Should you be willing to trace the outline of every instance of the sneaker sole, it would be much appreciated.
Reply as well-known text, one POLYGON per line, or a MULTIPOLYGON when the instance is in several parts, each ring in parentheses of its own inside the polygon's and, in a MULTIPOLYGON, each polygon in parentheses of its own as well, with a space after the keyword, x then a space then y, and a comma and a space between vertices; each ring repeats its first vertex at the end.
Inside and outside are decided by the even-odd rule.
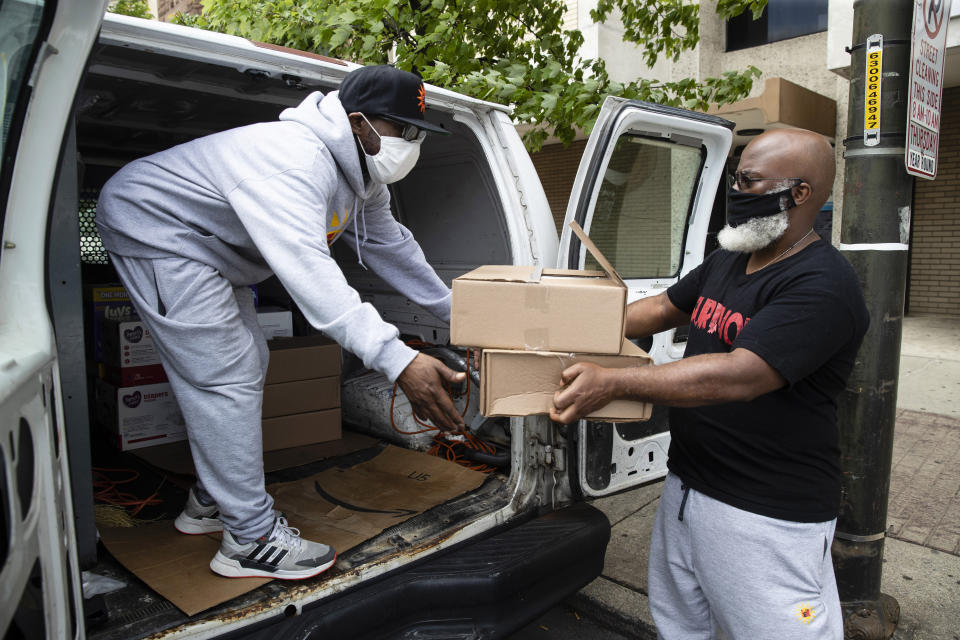
POLYGON ((330 568, 336 562, 337 554, 326 564, 299 572, 281 571, 271 572, 243 567, 237 561, 228 559, 218 551, 210 563, 210 569, 219 575, 229 578, 247 578, 254 577, 287 580, 300 580, 316 576, 330 568))
POLYGON ((222 522, 218 520, 208 521, 208 524, 204 524, 204 521, 191 518, 185 516, 181 513, 176 519, 173 526, 181 533, 189 535, 200 535, 209 533, 220 532, 223 530, 222 522))

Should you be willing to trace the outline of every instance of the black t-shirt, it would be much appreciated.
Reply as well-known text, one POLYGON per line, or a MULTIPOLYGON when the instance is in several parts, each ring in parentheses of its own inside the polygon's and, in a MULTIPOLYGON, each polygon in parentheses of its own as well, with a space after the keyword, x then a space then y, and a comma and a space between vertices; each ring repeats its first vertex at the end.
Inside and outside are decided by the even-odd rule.
POLYGON ((695 408, 673 408, 670 412, 671 437, 668 467, 688 485, 729 505, 769 517, 802 522, 818 522, 832 519, 839 513, 841 472, 835 400, 844 387, 869 321, 858 279, 852 267, 833 246, 819 239, 798 253, 747 276, 745 272, 749 254, 719 250, 711 253, 701 265, 666 291, 673 305, 692 315, 685 357, 709 353, 725 353, 741 347, 754 352, 782 375, 788 385, 748 402, 734 402, 695 408))

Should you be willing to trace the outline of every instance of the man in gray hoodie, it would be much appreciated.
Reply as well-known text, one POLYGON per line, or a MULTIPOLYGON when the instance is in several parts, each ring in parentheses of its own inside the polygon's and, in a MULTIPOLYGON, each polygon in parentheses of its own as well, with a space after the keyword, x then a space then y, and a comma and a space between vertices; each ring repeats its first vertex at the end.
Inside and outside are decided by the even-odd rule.
POLYGON ((198 479, 175 526, 190 535, 223 530, 223 543, 211 563, 211 570, 228 577, 306 578, 324 571, 335 562, 336 552, 327 545, 304 540, 273 509, 273 500, 265 491, 262 457, 261 402, 269 352, 257 319, 249 286, 275 274, 311 324, 403 388, 418 415, 445 429, 464 425, 441 382, 460 383, 465 377, 399 341, 398 332, 349 286, 330 252, 330 245, 342 237, 364 263, 396 289, 439 318, 449 322, 450 292, 430 266, 410 232, 391 216, 387 184, 400 179, 414 167, 425 132, 445 130, 424 120, 425 94, 420 77, 385 65, 354 70, 334 93, 312 93, 299 106, 282 111, 278 121, 247 126, 207 136, 127 164, 104 186, 98 205, 97 223, 103 242, 143 322, 151 332, 185 421, 198 479))

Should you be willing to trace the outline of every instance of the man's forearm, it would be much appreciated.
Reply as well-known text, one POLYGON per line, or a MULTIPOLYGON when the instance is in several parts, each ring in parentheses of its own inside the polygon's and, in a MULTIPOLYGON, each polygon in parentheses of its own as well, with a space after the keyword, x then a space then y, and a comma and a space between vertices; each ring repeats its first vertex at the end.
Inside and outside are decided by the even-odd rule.
POLYGON ((741 349, 731 353, 721 354, 705 354, 658 366, 647 366, 616 370, 614 393, 617 398, 642 400, 660 405, 680 407, 691 407, 737 401, 747 401, 781 387, 786 383, 778 373, 753 353, 741 349))

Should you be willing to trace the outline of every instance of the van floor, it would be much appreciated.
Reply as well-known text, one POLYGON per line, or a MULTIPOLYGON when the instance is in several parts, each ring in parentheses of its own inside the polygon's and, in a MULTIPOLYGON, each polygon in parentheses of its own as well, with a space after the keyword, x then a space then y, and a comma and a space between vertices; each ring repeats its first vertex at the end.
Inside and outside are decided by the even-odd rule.
MULTIPOLYGON (((337 566, 321 576, 305 581, 274 581, 194 616, 188 616, 121 565, 102 544, 98 544, 98 561, 89 572, 125 582, 124 588, 84 600, 88 639, 93 640, 126 640, 148 636, 191 621, 215 616, 228 610, 233 613, 277 596, 304 582, 322 582, 345 568, 363 564, 386 552, 411 548, 413 542, 430 538, 502 505, 506 500, 506 478, 492 473, 480 488, 434 508, 390 529, 342 554, 337 566)), ((144 498, 156 495, 157 503, 145 505, 136 517, 142 521, 175 518, 185 501, 193 478, 165 473, 152 467, 130 452, 120 452, 110 447, 96 447, 93 456, 95 474, 104 474, 103 470, 115 470, 105 475, 117 479, 138 475, 131 482, 120 485, 124 492, 144 498)), ((333 467, 346 468, 374 459, 387 445, 382 443, 355 452, 265 474, 267 484, 299 480, 333 467)))

